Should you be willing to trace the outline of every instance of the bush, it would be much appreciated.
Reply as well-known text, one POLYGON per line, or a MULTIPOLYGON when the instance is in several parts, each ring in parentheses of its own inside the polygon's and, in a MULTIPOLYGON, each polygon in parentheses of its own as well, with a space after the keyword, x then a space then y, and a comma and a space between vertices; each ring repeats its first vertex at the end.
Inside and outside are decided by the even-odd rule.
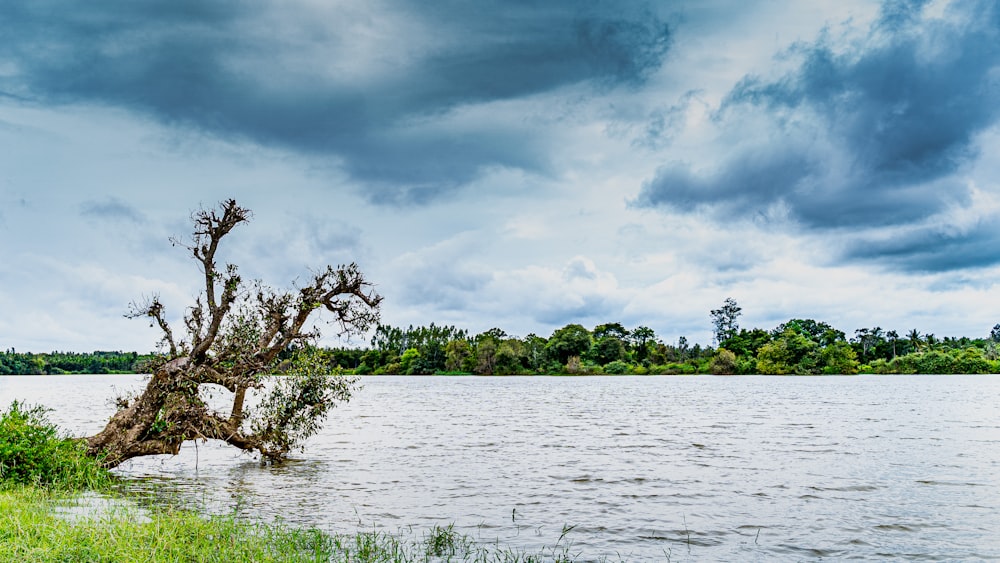
POLYGON ((951 352, 955 359, 955 373, 972 374, 979 374, 990 373, 992 366, 981 350, 973 347, 970 347, 960 351, 958 350, 951 352))
POLYGON ((99 461, 86 455, 86 445, 81 441, 60 437, 57 428, 47 420, 45 408, 39 406, 29 407, 14 401, 8 409, 0 414, 0 485, 14 484, 71 488, 94 488, 108 484, 111 474, 101 467, 99 461))
POLYGON ((603 369, 604 373, 614 375, 623 375, 631 373, 631 366, 626 362, 619 360, 615 360, 604 365, 603 369))
POLYGON ((746 356, 737 358, 737 374, 757 374, 757 361, 755 357, 746 356))
POLYGON ((711 360, 710 365, 711 373, 718 375, 730 375, 738 372, 738 368, 736 355, 731 351, 724 348, 719 348, 715 357, 711 360))

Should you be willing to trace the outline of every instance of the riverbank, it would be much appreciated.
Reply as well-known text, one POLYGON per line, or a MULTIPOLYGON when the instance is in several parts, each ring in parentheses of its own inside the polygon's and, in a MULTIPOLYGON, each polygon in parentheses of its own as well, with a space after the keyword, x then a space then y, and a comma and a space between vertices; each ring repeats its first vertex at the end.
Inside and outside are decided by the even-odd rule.
POLYGON ((189 561, 210 562, 362 562, 411 563, 437 561, 474 562, 568 562, 576 560, 569 546, 558 546, 532 553, 496 544, 481 544, 447 526, 436 526, 419 537, 373 530, 346 534, 332 534, 316 529, 249 521, 235 516, 207 516, 166 506, 142 508, 125 498, 106 493, 99 497, 105 501, 95 506, 94 496, 81 496, 81 492, 56 492, 30 487, 0 489, 0 561, 58 562, 69 561, 164 562, 189 561))
POLYGON ((65 561, 164 562, 188 561, 211 562, 346 562, 493 561, 573 561, 566 548, 532 554, 495 545, 482 545, 454 531, 453 527, 434 526, 420 538, 386 533, 375 529, 349 534, 332 534, 315 528, 289 526, 280 521, 268 523, 232 514, 214 516, 176 507, 166 498, 148 490, 136 495, 129 482, 101 468, 98 461, 87 456, 81 442, 62 436, 41 407, 26 406, 16 401, 0 413, 0 561, 61 562, 65 561))
POLYGON ((141 510, 123 500, 90 514, 80 507, 77 493, 55 493, 28 487, 0 492, 0 560, 49 562, 66 561, 331 561, 332 545, 329 537, 317 531, 258 525, 227 517, 204 518, 194 513, 174 510, 141 510))

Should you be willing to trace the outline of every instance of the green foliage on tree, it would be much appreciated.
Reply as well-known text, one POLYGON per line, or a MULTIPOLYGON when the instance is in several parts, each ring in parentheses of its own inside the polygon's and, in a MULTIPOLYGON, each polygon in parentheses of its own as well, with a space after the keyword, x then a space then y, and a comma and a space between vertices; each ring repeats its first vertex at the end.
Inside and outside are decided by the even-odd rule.
POLYGON ((848 375, 858 373, 859 364, 856 354, 851 346, 841 340, 840 342, 835 342, 823 348, 820 355, 820 364, 822 373, 830 375, 841 374, 848 375))
POLYGON ((640 326, 630 332, 628 340, 629 353, 633 355, 633 360, 638 364, 643 365, 647 363, 649 355, 656 342, 656 337, 655 332, 651 328, 644 326, 640 326))
POLYGON ((762 374, 776 375, 789 374, 812 374, 819 373, 819 364, 818 357, 820 350, 819 344, 791 328, 787 328, 770 342, 762 347, 758 352, 757 361, 757 370, 762 374))
POLYGON ((596 363, 602 366, 615 361, 624 361, 627 357, 625 344, 618 336, 604 336, 603 338, 596 340, 592 346, 589 354, 589 358, 596 363))
POLYGON ((419 350, 415 348, 409 348, 405 350, 400 359, 400 368, 401 374, 411 375, 416 374, 422 374, 425 372, 423 364, 421 354, 419 350))
POLYGON ((548 341, 546 350, 550 357, 557 362, 563 364, 567 363, 570 357, 583 355, 590 350, 592 343, 591 333, 580 324, 569 324, 555 331, 548 341))
POLYGON ((448 342, 445 347, 445 370, 448 372, 472 372, 474 365, 470 360, 474 357, 472 347, 468 340, 462 339, 453 339, 448 342))
POLYGON ((260 436, 267 450, 286 453, 301 447, 305 440, 320 430, 328 412, 339 402, 347 402, 357 386, 357 378, 343 377, 337 370, 332 371, 322 351, 312 347, 307 347, 297 351, 290 360, 290 367, 282 377, 278 377, 251 417, 250 425, 255 435, 260 436))
POLYGON ((987 354, 988 350, 975 347, 950 349, 933 349, 899 356, 891 360, 880 359, 873 361, 868 370, 874 373, 889 374, 897 373, 902 374, 957 374, 1000 373, 1000 361, 988 359, 987 354))
POLYGON ((740 328, 739 332, 720 344, 720 348, 724 348, 733 352, 737 357, 741 367, 738 373, 755 373, 756 367, 756 358, 760 348, 772 341, 772 332, 761 329, 755 328, 750 330, 740 328))
POLYGON ((740 315, 742 310, 734 299, 727 297, 724 301, 722 306, 718 309, 711 310, 710 313, 714 330, 714 336, 715 342, 720 343, 724 342, 737 333, 738 327, 737 320, 740 315))

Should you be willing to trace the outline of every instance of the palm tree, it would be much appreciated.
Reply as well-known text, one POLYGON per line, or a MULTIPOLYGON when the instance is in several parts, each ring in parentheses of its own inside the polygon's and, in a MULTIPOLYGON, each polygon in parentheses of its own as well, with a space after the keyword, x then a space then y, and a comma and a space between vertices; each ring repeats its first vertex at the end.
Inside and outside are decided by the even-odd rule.
POLYGON ((896 343, 899 336, 895 330, 890 331, 885 334, 890 340, 892 344, 892 347, 893 359, 897 358, 896 357, 896 343))
POLYGON ((935 345, 939 342, 933 333, 928 333, 924 336, 924 340, 927 345, 929 349, 933 349, 935 345))

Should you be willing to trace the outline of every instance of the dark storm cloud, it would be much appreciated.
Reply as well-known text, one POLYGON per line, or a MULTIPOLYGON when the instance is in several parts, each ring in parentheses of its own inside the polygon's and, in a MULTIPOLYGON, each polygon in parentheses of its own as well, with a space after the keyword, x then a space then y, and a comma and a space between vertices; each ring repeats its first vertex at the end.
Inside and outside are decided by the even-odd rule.
POLYGON ((815 166, 808 156, 796 153, 782 146, 783 151, 770 148, 745 152, 731 159, 725 166, 710 171, 694 172, 687 163, 673 163, 659 169, 655 180, 644 188, 640 203, 646 205, 668 205, 682 211, 692 211, 708 203, 714 204, 728 213, 739 214, 749 211, 764 211, 767 205, 776 201, 789 189, 793 190, 811 177, 815 166))
POLYGON ((546 171, 545 140, 531 125, 501 118, 469 125, 446 119, 448 112, 472 104, 518 99, 571 85, 588 84, 595 90, 641 84, 659 65, 669 46, 670 32, 662 21, 641 6, 579 2, 394 2, 385 13, 366 13, 369 4, 343 5, 343 11, 321 13, 315 6, 272 3, 174 1, 145 3, 109 0, 83 3, 43 0, 0 4, 0 63, 14 70, 0 74, 0 92, 39 103, 95 103, 128 108, 166 122, 330 158, 368 189, 371 200, 384 203, 423 202, 473 179, 490 167, 510 167, 539 172, 546 171), (351 25, 378 27, 395 18, 409 23, 405 32, 387 28, 388 37, 360 60, 352 48, 364 38, 355 36, 351 25), (361 72, 340 72, 343 65, 360 67, 361 72))
POLYGON ((805 60, 797 72, 773 84, 748 77, 731 94, 728 103, 768 107, 772 110, 799 109, 815 112, 826 126, 849 151, 857 167, 878 177, 880 183, 889 189, 949 174, 974 155, 972 136, 996 122, 1000 85, 993 71, 1000 62, 1000 34, 994 15, 970 8, 962 25, 939 22, 922 26, 913 24, 882 39, 877 32, 875 43, 859 56, 852 52, 837 55, 825 42, 799 49, 805 60), (974 21, 986 14, 983 22, 974 21))
POLYGON ((890 239, 874 241, 862 240, 850 245, 847 252, 848 257, 863 260, 871 260, 894 268, 912 272, 940 272, 958 269, 990 266, 1000 263, 1000 234, 995 225, 982 222, 969 229, 958 232, 940 228, 921 229, 904 235, 895 236, 890 239))
MULTIPOLYGON (((717 168, 693 171, 683 162, 663 166, 643 188, 635 203, 646 206, 662 206, 680 210, 709 209, 728 217, 750 215, 780 203, 795 222, 808 229, 864 228, 914 224, 944 211, 950 206, 968 204, 969 192, 965 182, 949 181, 978 158, 976 135, 997 124, 1000 113, 1000 15, 996 2, 954 2, 940 19, 925 18, 921 11, 927 2, 886 2, 879 18, 863 41, 840 45, 827 34, 813 44, 796 45, 789 54, 800 61, 793 71, 772 82, 749 75, 733 88, 717 114, 717 123, 731 137, 744 137, 717 168), (752 120, 763 114, 772 116, 763 130, 752 120)), ((888 255, 918 253, 918 245, 880 248, 888 255)), ((948 241, 955 244, 964 237, 976 248, 982 231, 974 231, 948 241)), ((967 257, 982 256, 973 251, 967 257)))

